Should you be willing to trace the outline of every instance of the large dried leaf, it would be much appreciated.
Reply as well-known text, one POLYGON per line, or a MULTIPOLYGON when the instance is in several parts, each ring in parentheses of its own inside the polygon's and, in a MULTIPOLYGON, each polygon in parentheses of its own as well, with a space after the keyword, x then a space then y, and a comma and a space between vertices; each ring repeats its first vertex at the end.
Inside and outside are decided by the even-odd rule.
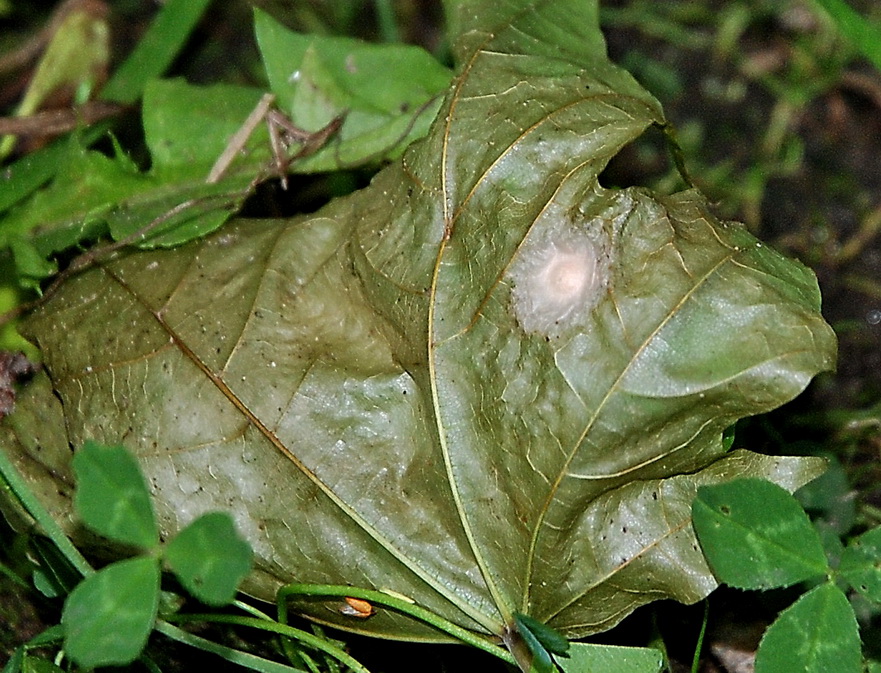
MULTIPOLYGON (((663 116, 657 101, 606 60, 593 4, 583 1, 523 2, 457 3, 459 74, 428 137, 379 174, 370 187, 311 216, 283 221, 234 221, 212 236, 176 249, 125 255, 72 279, 31 319, 27 329, 45 353, 48 373, 28 389, 2 438, 59 518, 68 517, 70 443, 123 443, 137 452, 152 484, 163 530, 169 535, 206 510, 228 509, 255 550, 257 569, 247 589, 269 600, 280 583, 291 581, 348 584, 397 591, 475 631, 499 636, 519 611, 573 636, 608 629, 639 605, 663 597, 695 602, 716 586, 691 531, 689 507, 698 487, 742 476, 766 477, 791 490, 818 474, 817 461, 724 451, 720 434, 736 419, 773 408, 799 393, 814 374, 834 363, 835 338, 819 313, 819 293, 812 273, 758 243, 740 225, 718 222, 694 190, 670 196, 601 188, 596 177, 611 157, 663 116)), ((302 603, 298 610, 349 629, 403 638, 439 637, 424 627, 383 611, 367 620, 344 616, 335 602, 302 603)))

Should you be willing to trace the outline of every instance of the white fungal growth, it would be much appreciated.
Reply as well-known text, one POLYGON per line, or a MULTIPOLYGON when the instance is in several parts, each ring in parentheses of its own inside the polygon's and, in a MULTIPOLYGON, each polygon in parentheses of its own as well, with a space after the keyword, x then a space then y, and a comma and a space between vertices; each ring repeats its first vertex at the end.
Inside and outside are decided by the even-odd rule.
POLYGON ((608 235, 603 228, 603 219, 597 218, 586 222, 559 224, 545 220, 537 224, 522 245, 510 270, 510 276, 513 282, 513 310, 516 318, 524 332, 555 336, 575 325, 581 324, 602 296, 608 283, 610 256, 608 235))

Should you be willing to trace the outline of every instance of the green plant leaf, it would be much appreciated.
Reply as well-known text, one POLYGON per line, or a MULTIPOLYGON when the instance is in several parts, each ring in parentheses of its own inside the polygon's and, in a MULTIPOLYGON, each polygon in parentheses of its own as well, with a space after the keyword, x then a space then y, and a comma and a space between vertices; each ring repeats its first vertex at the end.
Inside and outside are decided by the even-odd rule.
MULTIPOLYGON (((549 673, 555 670, 554 661, 550 654, 555 654, 561 657, 568 657, 569 642, 562 634, 529 616, 517 613, 513 616, 517 632, 528 650, 529 655, 524 655, 525 661, 520 665, 526 670, 527 668, 534 673, 549 673)), ((514 652, 519 652, 520 647, 516 645, 508 646, 514 652)))
POLYGON ((521 631, 529 631, 537 642, 550 653, 563 657, 567 657, 570 646, 569 641, 561 634, 555 630, 529 616, 517 613, 514 620, 521 631))
MULTIPOLYGON (((123 254, 67 281, 23 327, 43 352, 46 368, 0 430, 0 443, 63 522, 69 447, 89 438, 133 447, 154 489, 162 534, 170 537, 203 512, 226 509, 255 552, 255 568, 244 589, 270 601, 279 586, 293 581, 394 591, 481 637, 502 637, 517 613, 528 614, 570 638, 609 629, 641 604, 666 597, 694 603, 717 586, 691 529, 691 504, 699 487, 743 476, 770 479, 792 491, 823 470, 820 459, 771 457, 725 449, 722 432, 741 417, 766 411, 798 395, 814 374, 835 364, 835 337, 821 316, 817 282, 809 270, 762 245, 739 224, 718 222, 696 190, 663 196, 641 189, 605 189, 598 177, 611 157, 664 117, 657 101, 606 58, 594 2, 519 2, 463 3, 454 52, 459 69, 428 135, 378 174, 370 186, 309 216, 283 220, 234 220, 209 237, 172 249, 123 254)), ((291 609, 352 631, 414 640, 447 638, 430 627, 385 609, 366 619, 346 611, 344 601, 292 596, 291 609)))
MULTIPOLYGON (((154 171, 159 173, 178 170, 185 166, 200 165, 200 178, 204 181, 210 167, 225 149, 231 137, 260 100, 264 92, 254 88, 223 84, 196 86, 179 79, 153 81, 146 87, 143 118, 145 137, 153 159, 154 171)), ((270 159, 266 126, 260 125, 245 147, 253 168, 270 159)))
POLYGON ((842 555, 839 570, 842 577, 855 589, 867 598, 876 602, 881 602, 881 527, 876 527, 851 540, 842 555))
POLYGON ((844 0, 815 0, 816 4, 823 8, 832 18, 843 36, 853 44, 877 69, 881 72, 881 28, 860 15, 844 0))
POLYGON ((792 605, 781 613, 764 635, 757 651, 755 673, 830 673, 861 673, 862 664, 858 624, 846 596, 831 583, 823 583, 802 596, 792 605))
POLYGON ((158 530, 154 515, 149 492, 136 460, 126 449, 116 446, 103 446, 91 441, 86 441, 80 450, 75 453, 72 466, 77 478, 77 488, 74 503, 78 514, 84 524, 96 533, 115 541, 144 548, 153 547, 158 541, 158 530))
POLYGON ((62 615, 62 624, 65 633, 64 644, 66 654, 78 664, 87 668, 131 663, 142 651, 155 620, 158 604, 160 572, 157 560, 151 557, 137 557, 112 564, 86 579, 75 588, 67 598, 62 615))
POLYGON ((302 129, 314 133, 340 115, 345 115, 344 122, 335 139, 324 148, 292 167, 297 172, 325 171, 396 157, 415 139, 424 136, 441 103, 440 95, 448 86, 452 74, 421 48, 400 44, 370 44, 349 38, 299 34, 289 30, 258 9, 254 11, 256 36, 272 91, 277 97, 279 106, 302 129))
POLYGON ((659 673, 663 670, 664 662, 662 653, 656 649, 631 647, 624 647, 583 643, 572 643, 570 650, 570 658, 558 661, 558 665, 564 673, 659 673))
POLYGON ((131 54, 113 75, 101 93, 101 98, 130 104, 140 99, 150 81, 161 76, 171 64, 208 7, 212 0, 169 0, 161 5, 154 20, 131 54))
POLYGON ((699 489, 693 505, 693 524, 705 554, 718 579, 734 587, 745 589, 764 589, 784 587, 825 574, 830 570, 820 540, 803 509, 791 495, 775 484, 758 479, 739 479, 732 482, 699 489))
POLYGON ((31 655, 26 655, 21 670, 24 673, 63 673, 64 669, 58 666, 51 661, 42 657, 31 655))
POLYGON ((63 630, 60 624, 46 629, 15 649, 2 669, 2 673, 13 673, 35 671, 49 671, 53 673, 61 669, 45 659, 27 653, 31 649, 59 644, 63 637, 63 630))
POLYGON ((225 605, 233 600, 239 584, 251 569, 251 548, 237 533, 232 520, 226 512, 214 512, 203 515, 186 526, 168 545, 165 551, 164 558, 170 568, 189 592, 201 601, 210 605, 225 605))
MULTIPOLYGON (((10 181, 10 198, 18 199, 35 188, 33 182, 59 162, 67 168, 42 190, 0 219, 0 248, 16 243, 16 267, 26 286, 35 288, 56 271, 51 255, 109 233, 115 241, 128 240, 146 248, 175 246, 214 231, 239 209, 270 162, 270 144, 264 123, 258 125, 217 182, 205 182, 212 168, 261 98, 261 90, 230 85, 194 86, 179 80, 141 82, 144 55, 133 54, 130 68, 112 80, 108 96, 128 100, 143 93, 143 123, 152 161, 149 172, 141 172, 119 151, 114 158, 88 149, 75 137, 65 147, 53 147, 46 162, 37 155, 27 165, 15 166, 10 181)), ((349 39, 306 37, 290 32, 259 11, 256 18, 258 34, 272 86, 296 125, 314 132, 341 113, 346 119, 333 143, 311 156, 292 162, 291 171, 306 173, 379 162, 398 155, 413 140, 424 135, 440 104, 440 94, 447 85, 451 74, 422 49, 401 45, 372 45, 349 39), (302 83, 287 81, 293 68, 304 74, 302 83)), ((145 53, 162 52, 160 59, 148 69, 158 68, 183 35, 173 17, 181 15, 181 27, 190 26, 205 6, 203 0, 190 7, 169 3, 144 41, 145 53)))
POLYGON ((25 660, 25 650, 24 646, 18 646, 12 654, 2 669, 2 673, 17 673, 21 670, 23 661, 25 660))
POLYGON ((252 180, 270 157, 265 133, 255 133, 247 147, 249 160, 231 169, 216 183, 205 183, 212 165, 261 95, 258 90, 224 85, 197 87, 176 80, 150 83, 145 93, 143 118, 147 143, 154 158, 150 173, 141 172, 119 149, 114 157, 82 147, 78 138, 71 138, 63 155, 55 159, 68 167, 52 183, 0 219, 0 246, 12 246, 18 274, 36 282, 55 273, 55 264, 44 261, 53 254, 108 234, 118 241, 132 237, 142 247, 173 246, 215 230, 235 212, 250 192, 252 180))

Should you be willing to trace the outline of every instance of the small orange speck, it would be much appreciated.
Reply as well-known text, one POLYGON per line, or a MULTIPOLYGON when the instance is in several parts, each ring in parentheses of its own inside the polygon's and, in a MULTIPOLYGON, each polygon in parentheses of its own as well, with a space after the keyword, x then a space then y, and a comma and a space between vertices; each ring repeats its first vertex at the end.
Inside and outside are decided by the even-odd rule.
POLYGON ((344 597, 345 604, 340 608, 340 612, 345 615, 364 619, 368 618, 374 614, 375 610, 371 603, 367 601, 351 597, 344 597))

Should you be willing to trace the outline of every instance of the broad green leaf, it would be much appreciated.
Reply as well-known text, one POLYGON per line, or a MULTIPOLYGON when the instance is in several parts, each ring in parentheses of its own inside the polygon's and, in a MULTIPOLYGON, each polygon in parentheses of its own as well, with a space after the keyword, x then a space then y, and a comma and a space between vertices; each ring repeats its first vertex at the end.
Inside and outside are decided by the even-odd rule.
POLYGON ((302 129, 314 133, 341 115, 346 115, 343 124, 334 140, 310 157, 305 158, 292 167, 297 172, 327 171, 398 156, 414 139, 424 136, 441 103, 441 95, 449 84, 451 73, 421 48, 400 44, 370 44, 349 38, 299 34, 289 30, 258 9, 255 13, 256 36, 272 91, 277 97, 279 107, 302 129))
POLYGON ((150 557, 137 557, 112 564, 86 579, 75 588, 67 598, 62 615, 62 624, 65 633, 64 646, 66 654, 80 666, 88 668, 98 666, 123 665, 132 662, 141 652, 155 621, 158 603, 160 573, 157 560, 150 557))
POLYGON ((141 172, 119 149, 114 157, 82 147, 75 137, 69 141, 66 153, 58 158, 68 168, 47 187, 13 209, 0 222, 0 246, 13 246, 18 273, 38 281, 52 274, 55 266, 37 262, 81 242, 109 234, 116 240, 132 239, 144 247, 173 246, 217 229, 237 209, 249 193, 253 179, 269 157, 265 134, 256 133, 249 148, 252 162, 232 169, 216 184, 205 183, 212 165, 261 95, 257 90, 231 86, 195 87, 176 81, 151 83, 145 92, 144 121, 146 138, 154 160, 150 173, 141 172))
POLYGON ((831 16, 842 35, 858 49, 877 69, 881 71, 881 27, 862 16, 857 12, 844 0, 814 0, 814 4, 819 5, 831 16))
POLYGON ((831 583, 823 583, 804 595, 780 614, 776 621, 770 626, 763 637, 757 652, 755 669, 756 673, 860 673, 862 665, 859 633, 857 621, 845 595, 831 583))
POLYGON ((211 512, 203 515, 188 525, 169 543, 163 558, 186 589, 194 596, 203 602, 212 605, 223 605, 231 602, 241 581, 251 569, 251 550, 247 543, 239 537, 228 514, 221 512, 211 512))
MULTIPOLYGON (((263 92, 254 88, 223 84, 207 86, 194 86, 180 79, 152 81, 147 87, 145 93, 144 127, 146 140, 157 172, 170 171, 183 166, 199 165, 203 182, 207 176, 208 169, 222 153, 233 135, 260 100, 263 92)), ((265 126, 259 125, 246 147, 249 153, 248 160, 256 167, 269 159, 269 147, 265 126)))
POLYGON ((517 633, 522 640, 528 653, 521 653, 521 645, 507 641, 509 648, 516 656, 520 655, 525 660, 520 664, 524 670, 528 670, 532 673, 550 673, 555 670, 552 654, 567 658, 570 644, 564 636, 555 630, 529 616, 517 613, 513 617, 517 628, 517 633))
POLYGON ((559 668, 565 673, 659 673, 663 670, 664 664, 662 653, 655 649, 648 648, 626 647, 580 643, 571 643, 570 658, 557 661, 559 668))
MULTIPOLYGON (((216 183, 205 183, 211 171, 262 96, 261 90, 231 85, 196 86, 177 80, 137 83, 140 73, 134 70, 116 79, 110 95, 128 100, 135 90, 143 95, 143 124, 151 161, 150 171, 142 172, 119 151, 113 158, 86 148, 74 137, 65 150, 53 148, 51 162, 66 166, 49 185, 0 219, 0 248, 16 243, 16 270, 30 288, 55 272, 54 263, 45 261, 56 253, 105 235, 149 248, 175 246, 215 230, 237 211, 270 165, 270 146, 265 124, 259 123, 216 183)), ((304 37, 287 30, 259 11, 256 16, 258 35, 272 86, 294 124, 307 131, 317 131, 339 114, 345 115, 344 125, 326 148, 292 163, 291 171, 305 173, 376 163, 399 155, 411 141, 424 135, 440 104, 440 95, 448 83, 451 74, 422 49, 400 45, 372 45, 348 39, 304 37), (286 80, 294 69, 304 74, 300 84, 286 80)), ((187 9, 176 3, 173 13, 163 13, 147 40, 179 40, 172 18, 182 11, 188 23, 201 11, 199 4, 187 9)), ((31 171, 27 165, 15 169, 12 190, 32 191, 31 173, 47 174, 38 156, 31 171)), ((161 51, 167 47, 156 43, 146 46, 161 51)))
POLYGON ((78 514, 84 524, 96 533, 118 542, 148 548, 158 543, 158 531, 148 490, 135 458, 121 446, 102 446, 87 440, 81 450, 77 451, 73 459, 73 469, 76 475, 77 487, 74 503, 78 514))
MULTIPOLYGON (((244 583, 248 591, 269 601, 284 583, 338 584, 393 591, 480 635, 499 637, 515 628, 515 613, 527 614, 570 638, 609 629, 641 604, 665 597, 694 603, 717 586, 691 528, 691 504, 699 487, 743 477, 770 479, 791 492, 822 471, 822 460, 727 452, 722 433, 739 418, 769 410, 799 394, 814 374, 835 364, 835 337, 821 316, 817 282, 809 270, 760 244, 740 224, 719 222, 696 190, 663 196, 642 189, 606 190, 597 177, 614 154, 664 117, 657 101, 605 56, 594 3, 578 0, 463 3, 454 53, 459 68, 427 137, 378 174, 370 186, 309 216, 285 220, 234 220, 212 235, 174 249, 125 254, 68 280, 24 327, 43 352, 46 369, 19 398, 18 408, 0 429, 0 441, 59 520, 68 523, 66 492, 70 450, 86 439, 124 444, 138 454, 155 497, 163 536, 172 536, 205 511, 227 510, 255 553, 255 570, 244 583)), ((345 614, 338 600, 300 599, 291 606, 309 616, 354 631, 410 639, 439 639, 437 632, 384 609, 367 620, 345 614)))
POLYGON ((540 622, 528 616, 519 613, 515 615, 515 622, 521 631, 529 631, 537 642, 550 653, 558 655, 563 657, 568 656, 568 652, 570 645, 569 641, 555 630, 540 622))
POLYGON ((25 657, 21 670, 24 673, 63 673, 64 669, 58 666, 51 661, 42 657, 29 655, 25 657))
POLYGON ((162 75, 174 60, 210 4, 211 0, 167 0, 158 10, 154 20, 133 51, 113 75, 101 92, 101 98, 130 104, 140 99, 150 81, 162 75))
POLYGON ((753 479, 739 479, 732 482, 699 489, 693 505, 693 524, 704 552, 718 579, 734 587, 745 589, 768 589, 788 586, 828 573, 829 567, 819 536, 799 503, 783 489, 768 481, 753 479))
POLYGON ((867 598, 876 602, 881 602, 881 527, 876 527, 854 539, 849 543, 842 556, 839 571, 844 579, 855 589, 867 598))

